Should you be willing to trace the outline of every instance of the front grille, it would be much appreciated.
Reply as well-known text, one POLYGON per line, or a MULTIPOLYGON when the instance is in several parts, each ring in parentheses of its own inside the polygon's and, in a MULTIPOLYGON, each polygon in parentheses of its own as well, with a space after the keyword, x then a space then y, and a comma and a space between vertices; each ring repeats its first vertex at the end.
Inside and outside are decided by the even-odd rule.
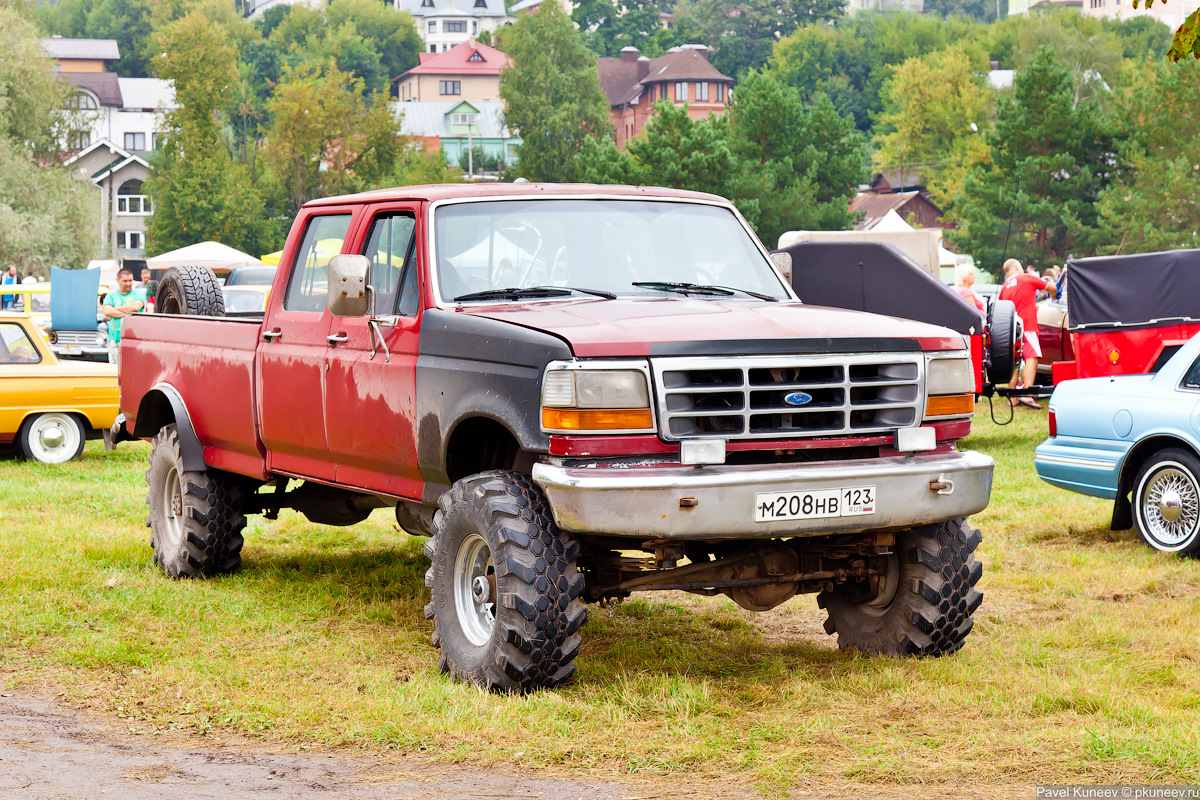
POLYGON ((103 343, 101 336, 97 331, 67 331, 59 330, 54 332, 56 336, 55 341, 55 346, 96 346, 103 343))
POLYGON ((789 356, 651 359, 657 387, 662 436, 669 440, 702 437, 745 438, 795 438, 844 435, 863 435, 917 424, 921 395, 923 355, 890 353, 823 356, 789 356), (793 394, 792 404, 784 399, 793 394), (795 396, 799 392, 810 399, 795 396))

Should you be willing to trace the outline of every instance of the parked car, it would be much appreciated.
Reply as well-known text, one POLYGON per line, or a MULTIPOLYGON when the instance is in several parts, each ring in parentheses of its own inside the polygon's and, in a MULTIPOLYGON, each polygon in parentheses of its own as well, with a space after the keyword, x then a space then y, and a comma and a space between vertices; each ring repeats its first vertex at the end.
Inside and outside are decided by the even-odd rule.
POLYGON ((1054 365, 1061 362, 1074 362, 1075 358, 1069 325, 1067 293, 1064 289, 1060 296, 1047 298, 1037 303, 1038 337, 1042 353, 1037 369, 1040 383, 1051 383, 1054 365))
POLYGON ((123 418, 112 438, 151 438, 147 499, 154 559, 177 579, 225 573, 239 568, 246 516, 295 507, 317 524, 352 525, 391 505, 401 528, 427 536, 429 605, 441 670, 482 687, 511 692, 558 685, 573 675, 587 603, 664 590, 727 595, 744 608, 765 612, 799 593, 815 593, 842 648, 895 656, 952 654, 964 645, 980 602, 979 532, 966 521, 990 501, 993 460, 955 445, 970 432, 975 381, 966 337, 938 325, 800 303, 781 277, 786 255, 771 257, 729 200, 659 187, 527 184, 404 187, 307 202, 292 228, 279 274, 262 318, 220 319, 221 295, 210 272, 192 266, 163 276, 156 314, 130 316, 123 325, 120 364, 123 418))
POLYGON ((1035 449, 1035 466, 1040 477, 1055 486, 1088 495, 1115 500, 1111 528, 1119 531, 1134 526, 1146 544, 1161 551, 1200 556, 1200 405, 1200 335, 1183 345, 1156 373, 1063 381, 1056 386, 1049 405, 1049 438, 1035 449))
POLYGON ((264 285, 269 286, 273 283, 278 267, 267 265, 265 266, 248 266, 236 268, 230 271, 223 285, 227 286, 264 285))
POLYGON ((256 285, 237 285, 233 286, 225 285, 221 290, 224 301, 224 313, 228 316, 233 316, 245 314, 261 316, 265 310, 271 287, 256 285))
POLYGON ((1060 310, 1046 303, 1039 311, 1039 333, 1043 346, 1057 347, 1063 359, 1052 363, 1053 383, 1077 378, 1154 373, 1200 329, 1200 248, 1127 255, 1074 259, 1068 260, 1064 296, 1069 295, 1069 317, 1064 302, 1056 323, 1055 316, 1060 310))
POLYGON ((0 313, 0 443, 18 443, 26 458, 56 465, 78 457, 86 439, 98 438, 112 426, 118 414, 118 392, 116 368, 111 365, 75 361, 60 362, 48 346, 40 331, 25 314, 0 313))

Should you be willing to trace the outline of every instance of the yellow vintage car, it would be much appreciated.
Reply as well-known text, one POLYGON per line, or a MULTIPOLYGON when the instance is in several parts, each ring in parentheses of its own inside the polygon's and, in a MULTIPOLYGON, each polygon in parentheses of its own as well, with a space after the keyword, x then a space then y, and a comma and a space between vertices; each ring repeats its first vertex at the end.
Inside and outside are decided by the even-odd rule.
POLYGON ((35 324, 24 313, 0 313, 0 443, 17 442, 26 458, 50 464, 62 463, 80 456, 86 439, 100 437, 113 423, 118 413, 119 394, 116 367, 109 364, 73 361, 60 362, 35 324))

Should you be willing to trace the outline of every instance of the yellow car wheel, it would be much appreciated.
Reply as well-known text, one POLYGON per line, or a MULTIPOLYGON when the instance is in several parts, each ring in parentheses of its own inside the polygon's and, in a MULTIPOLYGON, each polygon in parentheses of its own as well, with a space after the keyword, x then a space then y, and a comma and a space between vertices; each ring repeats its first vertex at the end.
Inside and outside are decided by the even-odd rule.
POLYGON ((85 432, 83 426, 76 417, 69 414, 56 412, 33 415, 25 420, 18 435, 23 454, 28 460, 35 460, 48 464, 61 464, 76 458, 82 453, 85 440, 85 432))

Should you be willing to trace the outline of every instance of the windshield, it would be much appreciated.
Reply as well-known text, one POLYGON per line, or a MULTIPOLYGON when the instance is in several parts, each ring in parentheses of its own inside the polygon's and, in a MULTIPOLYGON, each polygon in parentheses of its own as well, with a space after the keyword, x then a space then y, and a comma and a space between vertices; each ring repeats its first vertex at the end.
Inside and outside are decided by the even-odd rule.
POLYGON ((476 292, 529 287, 566 287, 627 296, 661 296, 670 289, 655 284, 692 284, 735 291, 689 293, 693 296, 746 297, 736 292, 758 293, 781 301, 789 298, 779 276, 735 215, 729 209, 696 203, 606 199, 555 200, 523 199, 447 205, 436 209, 435 226, 439 296, 444 303, 476 292))

